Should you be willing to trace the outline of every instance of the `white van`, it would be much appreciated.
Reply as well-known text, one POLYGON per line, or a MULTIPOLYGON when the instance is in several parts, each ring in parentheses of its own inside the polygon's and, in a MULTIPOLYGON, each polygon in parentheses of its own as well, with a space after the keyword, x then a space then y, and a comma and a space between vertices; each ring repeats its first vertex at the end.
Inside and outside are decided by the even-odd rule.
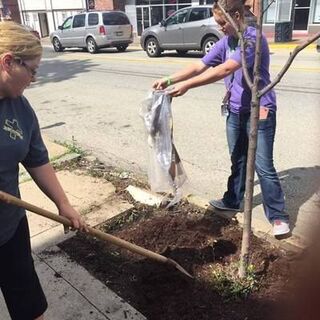
POLYGON ((123 52, 133 40, 132 26, 126 14, 121 11, 92 11, 81 13, 68 17, 58 29, 50 34, 50 39, 56 52, 60 52, 69 47, 70 48, 74 47, 85 48, 91 53, 96 53, 101 48, 112 47, 116 47, 118 51, 123 52))

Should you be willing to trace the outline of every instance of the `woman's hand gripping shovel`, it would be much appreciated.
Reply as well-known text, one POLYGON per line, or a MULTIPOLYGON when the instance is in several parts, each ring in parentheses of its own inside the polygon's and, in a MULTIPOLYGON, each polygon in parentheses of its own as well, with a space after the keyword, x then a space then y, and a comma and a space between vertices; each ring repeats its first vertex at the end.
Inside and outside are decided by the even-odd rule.
MULTIPOLYGON (((193 278, 190 274, 175 261, 171 259, 126 241, 88 226, 87 229, 87 233, 94 237, 98 238, 101 240, 109 242, 115 245, 128 250, 135 253, 146 257, 155 261, 159 262, 173 266, 185 275, 191 278, 193 278)), ((15 205, 42 216, 55 221, 64 225, 64 226, 71 227, 72 225, 69 219, 33 205, 9 194, 2 191, 0 191, 0 200, 9 204, 15 205)))

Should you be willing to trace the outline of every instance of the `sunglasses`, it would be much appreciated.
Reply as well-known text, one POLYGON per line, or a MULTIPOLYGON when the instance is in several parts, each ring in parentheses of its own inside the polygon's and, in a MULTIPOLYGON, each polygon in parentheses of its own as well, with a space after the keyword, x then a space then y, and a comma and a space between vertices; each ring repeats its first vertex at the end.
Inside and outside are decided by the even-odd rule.
POLYGON ((24 67, 30 74, 33 78, 36 76, 37 72, 37 70, 32 68, 20 58, 15 58, 15 61, 20 65, 24 67))

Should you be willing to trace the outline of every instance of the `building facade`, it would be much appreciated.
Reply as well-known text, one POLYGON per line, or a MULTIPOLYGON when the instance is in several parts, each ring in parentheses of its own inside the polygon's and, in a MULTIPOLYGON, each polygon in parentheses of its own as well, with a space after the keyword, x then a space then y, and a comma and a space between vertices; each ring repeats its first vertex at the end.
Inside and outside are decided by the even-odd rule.
POLYGON ((264 16, 264 23, 263 28, 265 32, 270 31, 274 31, 274 27, 276 22, 282 22, 291 21, 293 31, 298 33, 299 32, 309 34, 313 34, 320 31, 320 0, 276 0, 272 1, 268 0, 264 0, 264 7, 270 6, 269 7, 264 16))
MULTIPOLYGON (((167 17, 175 11, 182 8, 202 4, 212 4, 214 0, 0 0, 4 7, 10 3, 17 2, 20 10, 20 19, 22 23, 29 25, 38 31, 42 37, 46 36, 52 31, 56 29, 68 16, 84 10, 121 10, 126 12, 133 26, 135 35, 140 35, 144 29, 159 22, 167 17)), ((306 34, 312 34, 320 30, 320 0, 264 0, 264 8, 269 7, 264 16, 264 23, 263 28, 264 32, 269 33, 274 32, 276 23, 290 21, 294 31, 306 34)), ((250 4, 254 12, 258 12, 258 4, 259 0, 248 0, 245 2, 250 4)))
MULTIPOLYGON (((264 8, 268 8, 264 15, 263 24, 263 28, 264 32, 273 33, 275 28, 275 24, 279 22, 285 22, 290 21, 292 25, 292 31, 301 32, 307 34, 311 34, 320 31, 320 0, 264 0, 264 8)), ((130 17, 131 20, 138 35, 147 27, 156 24, 176 10, 188 6, 207 4, 212 4, 214 0, 127 0, 125 4, 125 10, 130 17)), ((259 0, 247 0, 245 4, 249 4, 254 12, 257 13, 259 9, 258 6, 259 0)))

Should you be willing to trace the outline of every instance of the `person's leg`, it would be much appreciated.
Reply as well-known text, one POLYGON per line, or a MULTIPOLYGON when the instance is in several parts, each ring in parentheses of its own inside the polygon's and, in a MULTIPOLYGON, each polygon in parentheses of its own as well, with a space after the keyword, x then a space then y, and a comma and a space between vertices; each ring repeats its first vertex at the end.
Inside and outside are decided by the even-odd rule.
POLYGON ((23 217, 12 239, 0 247, 0 256, 5 258, 3 262, 1 262, 1 270, 2 274, 1 281, 1 289, 12 320, 27 320, 42 319, 44 313, 47 307, 47 302, 35 270, 31 252, 30 239, 27 218, 23 217))
POLYGON ((239 115, 231 113, 227 120, 227 138, 230 156, 231 158, 231 174, 228 179, 227 190, 223 196, 223 200, 232 207, 239 208, 242 200, 244 196, 245 189, 246 167, 248 140, 246 132, 246 122, 250 114, 245 114, 239 115))
POLYGON ((44 315, 41 315, 41 316, 35 319, 36 320, 44 320, 44 315))
POLYGON ((290 221, 287 213, 285 213, 285 206, 284 195, 280 183, 278 175, 274 167, 273 156, 273 151, 274 139, 276 128, 276 112, 270 111, 266 120, 260 120, 259 122, 257 147, 256 158, 256 162, 255 164, 260 183, 263 200, 263 202, 266 218, 272 223, 276 220, 280 220, 286 222, 290 221))

